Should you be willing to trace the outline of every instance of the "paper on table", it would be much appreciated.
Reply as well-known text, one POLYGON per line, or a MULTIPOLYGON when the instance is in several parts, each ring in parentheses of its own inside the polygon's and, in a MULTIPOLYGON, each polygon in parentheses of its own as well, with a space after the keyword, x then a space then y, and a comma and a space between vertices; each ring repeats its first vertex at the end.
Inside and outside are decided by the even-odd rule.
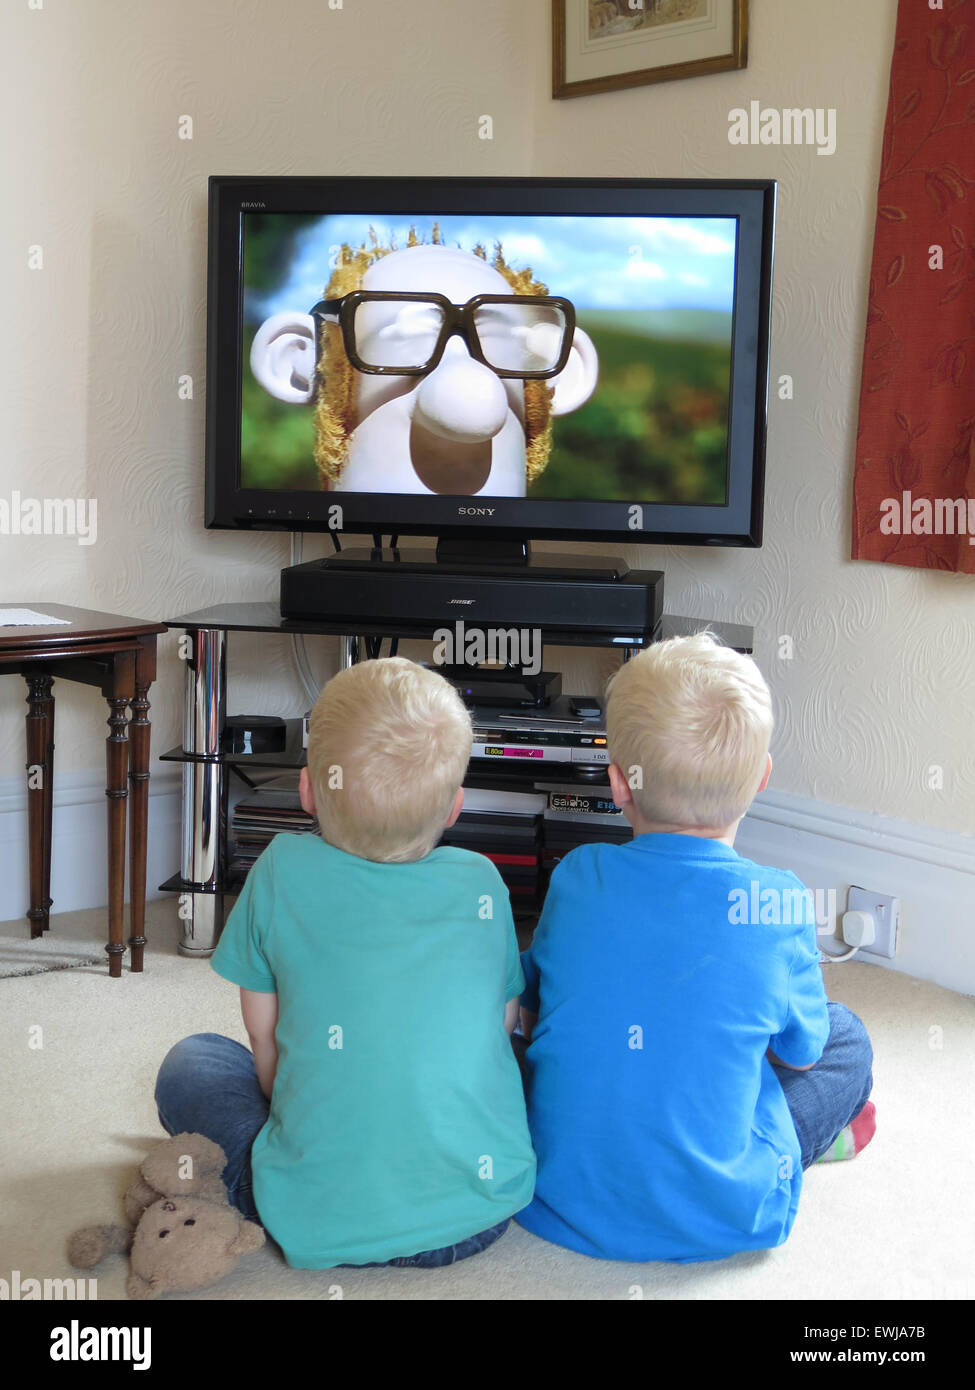
POLYGON ((4 609, 0 608, 0 627, 13 626, 71 625, 70 620, 66 620, 34 611, 35 610, 14 608, 4 609))

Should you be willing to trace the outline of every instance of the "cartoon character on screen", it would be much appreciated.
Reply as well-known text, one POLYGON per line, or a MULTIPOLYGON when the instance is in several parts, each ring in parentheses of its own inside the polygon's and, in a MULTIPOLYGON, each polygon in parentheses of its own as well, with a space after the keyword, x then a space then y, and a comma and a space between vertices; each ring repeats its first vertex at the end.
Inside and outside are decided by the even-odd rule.
POLYGON ((594 393, 598 375, 597 353, 589 337, 576 326, 572 302, 549 295, 528 269, 516 273, 505 263, 500 244, 490 264, 481 245, 470 252, 443 244, 435 226, 431 243, 421 243, 412 230, 407 248, 396 250, 373 242, 356 250, 345 246, 322 300, 307 313, 281 312, 264 321, 254 338, 250 361, 255 377, 270 394, 287 403, 315 403, 315 456, 323 488, 351 492, 390 492, 518 497, 544 471, 551 448, 551 417, 575 411, 594 393))

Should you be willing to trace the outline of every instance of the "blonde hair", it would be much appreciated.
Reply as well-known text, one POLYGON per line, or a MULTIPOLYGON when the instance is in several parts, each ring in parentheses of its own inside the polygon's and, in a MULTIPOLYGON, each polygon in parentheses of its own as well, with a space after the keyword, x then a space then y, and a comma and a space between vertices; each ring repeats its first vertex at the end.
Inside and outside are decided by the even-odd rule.
POLYGON ((607 733, 610 759, 620 767, 630 787, 636 808, 649 824, 699 828, 725 828, 739 820, 753 800, 764 773, 773 723, 770 690, 753 660, 721 645, 708 633, 656 643, 620 668, 608 686, 607 733))
POLYGON ((471 719, 457 692, 442 676, 402 657, 364 661, 338 673, 326 684, 312 712, 309 726, 308 767, 322 836, 327 842, 357 857, 380 862, 406 862, 424 857, 438 842, 467 769, 472 743, 471 719))
MULTIPOLYGON (((345 353, 340 325, 324 321, 319 328, 314 454, 323 490, 338 482, 347 460, 354 408, 357 375, 345 353)), ((526 477, 529 484, 545 470, 552 446, 551 405, 553 391, 546 380, 524 380, 526 477)), ((362 287, 364 275, 371 266, 397 249, 395 245, 383 246, 370 228, 370 244, 354 249, 344 244, 325 291, 324 298, 339 298, 362 287)), ((492 265, 517 295, 548 295, 547 285, 535 280, 530 269, 515 271, 504 260, 500 243, 496 244, 492 265)), ((444 245, 438 224, 433 225, 430 245, 444 245)), ((413 227, 407 239, 407 248, 423 244, 413 227)), ((486 262, 486 249, 478 243, 471 254, 486 262)))

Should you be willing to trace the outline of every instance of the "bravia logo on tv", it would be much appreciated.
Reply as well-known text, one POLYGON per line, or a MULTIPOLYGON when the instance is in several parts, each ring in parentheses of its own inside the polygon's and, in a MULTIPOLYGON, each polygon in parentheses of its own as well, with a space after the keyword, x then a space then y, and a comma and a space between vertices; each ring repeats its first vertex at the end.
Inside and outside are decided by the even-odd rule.
POLYGON ((495 508, 487 508, 459 507, 458 514, 462 516, 493 516, 495 508))
POLYGON ((266 208, 266 202, 260 201, 242 201, 240 205, 241 209, 262 208, 266 208))

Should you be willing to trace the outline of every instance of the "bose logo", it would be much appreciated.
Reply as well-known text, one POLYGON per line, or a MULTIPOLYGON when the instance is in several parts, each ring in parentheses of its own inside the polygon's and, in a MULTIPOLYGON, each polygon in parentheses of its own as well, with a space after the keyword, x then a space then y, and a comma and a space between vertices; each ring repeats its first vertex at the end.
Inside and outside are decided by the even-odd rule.
POLYGON ((474 599, 468 599, 454 598, 447 601, 449 606, 451 604, 458 605, 472 605, 477 601, 474 599))
POLYGON ((458 515, 463 516, 493 516, 495 508, 486 508, 460 507, 458 510, 458 515))

